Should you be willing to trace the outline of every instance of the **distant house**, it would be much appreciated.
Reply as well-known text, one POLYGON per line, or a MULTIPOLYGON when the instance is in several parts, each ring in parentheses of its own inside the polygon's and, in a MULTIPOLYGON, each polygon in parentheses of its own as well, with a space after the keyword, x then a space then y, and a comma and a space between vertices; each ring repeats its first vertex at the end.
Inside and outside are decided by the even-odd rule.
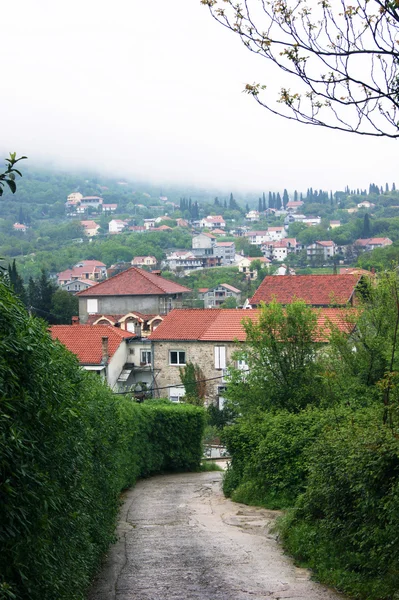
POLYGON ((357 204, 357 208, 374 208, 375 206, 376 205, 366 200, 359 203, 357 204))
POLYGON ((233 264, 235 259, 235 246, 234 242, 218 242, 216 236, 210 233, 202 233, 192 237, 192 254, 197 258, 201 259, 202 265, 204 267, 212 267, 233 264))
POLYGON ((244 233, 244 235, 248 240, 251 245, 257 245, 259 246, 265 243, 269 239, 268 236, 268 232, 265 230, 258 231, 260 230, 256 231, 248 231, 244 233))
POLYGON ((203 293, 204 304, 204 308, 217 308, 221 306, 228 298, 234 298, 238 304, 240 304, 241 298, 241 290, 232 286, 228 284, 223 283, 213 288, 207 289, 207 291, 203 293))
POLYGON ((189 224, 187 220, 180 218, 179 217, 176 221, 178 227, 189 227, 189 224))
POLYGON ((286 205, 286 210, 289 212, 295 212, 303 206, 304 202, 302 201, 289 201, 286 205))
POLYGON ((122 232, 128 224, 124 221, 119 219, 114 219, 109 222, 108 227, 110 235, 111 234, 118 234, 122 232))
POLYGON ((155 218, 150 218, 152 219, 144 219, 144 228, 147 230, 154 228, 156 223, 155 222, 155 218))
POLYGON ((167 255, 166 261, 168 268, 172 271, 189 271, 197 269, 202 268, 203 264, 202 258, 199 256, 195 256, 191 250, 177 250, 167 255))
POLYGON ((57 279, 58 285, 62 286, 71 282, 80 280, 97 282, 107 277, 106 265, 100 261, 92 260, 86 260, 78 263, 71 269, 66 270, 57 274, 57 279))
POLYGON ((170 227, 166 225, 160 225, 162 226, 150 228, 151 231, 170 231, 174 230, 170 227))
POLYGON ((97 282, 89 280, 78 279, 74 279, 65 283, 60 286, 62 290, 66 291, 72 294, 75 294, 79 292, 87 289, 97 284, 97 282))
POLYGON ((220 215, 216 215, 212 216, 210 215, 200 220, 199 225, 202 228, 208 228, 212 229, 216 228, 223 229, 225 228, 226 224, 223 217, 220 215))
POLYGON ((354 242, 355 247, 359 249, 367 251, 371 251, 377 248, 380 248, 392 245, 392 240, 386 237, 382 238, 377 238, 359 239, 354 242))
POLYGON ((256 210, 251 210, 245 215, 245 219, 249 222, 256 222, 260 220, 260 215, 258 211, 256 210))
POLYGON ((338 220, 331 220, 329 223, 330 229, 333 229, 341 226, 341 222, 338 220))
POLYGON ((84 229, 84 233, 89 237, 93 237, 93 236, 97 235, 100 228, 100 225, 95 222, 96 221, 90 220, 84 220, 79 222, 81 223, 81 224, 84 229))
POLYGON ((227 265, 235 263, 235 242, 217 242, 215 246, 215 254, 220 260, 220 265, 227 265))
POLYGON ((19 223, 15 223, 13 224, 13 228, 16 232, 17 231, 24 233, 26 232, 28 228, 26 225, 19 223))
POLYGON ((286 237, 287 235, 286 231, 284 227, 285 226, 279 226, 275 227, 269 227, 267 230, 267 241, 279 241, 286 237))
POLYGON ((257 270, 251 269, 251 265, 254 260, 259 260, 262 264, 262 268, 267 268, 270 264, 270 260, 265 257, 241 257, 236 264, 238 266, 239 272, 244 273, 248 279, 252 280, 256 280, 258 275, 257 270))
POLYGON ((79 316, 82 323, 87 322, 89 315, 114 314, 124 314, 137 311, 144 314, 161 315, 166 314, 175 307, 180 307, 185 294, 192 292, 188 288, 159 276, 136 267, 132 267, 98 284, 93 288, 79 293, 79 316))
POLYGON ((270 260, 274 260, 280 262, 286 260, 288 254, 295 253, 297 250, 297 242, 295 238, 282 238, 284 239, 273 241, 269 241, 262 245, 261 250, 266 258, 270 260))
POLYGON ((103 204, 103 198, 102 198, 98 196, 85 196, 80 199, 80 203, 81 207, 87 208, 91 207, 94 208, 98 208, 99 206, 103 204))
POLYGON ((320 225, 321 223, 321 217, 317 216, 306 216, 300 221, 309 226, 313 226, 320 225))
POLYGON ((336 244, 330 240, 328 241, 317 241, 307 246, 307 257, 311 260, 319 259, 326 260, 333 257, 336 254, 337 248, 336 244))
POLYGON ((227 232, 221 229, 212 229, 213 235, 220 237, 225 237, 227 232))
POLYGON ((262 302, 269 303, 274 299, 278 302, 285 305, 290 303, 295 299, 301 299, 308 305, 318 307, 327 307, 332 304, 340 306, 351 305, 355 303, 355 295, 356 289, 361 277, 358 275, 348 275, 300 275, 280 277, 266 277, 250 300, 250 304, 254 307, 258 306, 262 302))
POLYGON ((111 213, 116 211, 118 207, 118 204, 113 203, 109 204, 104 204, 103 202, 102 207, 102 211, 105 212, 111 213))
POLYGON ((145 266, 153 266, 157 264, 157 261, 156 257, 152 256, 137 256, 132 259, 131 264, 133 266, 138 266, 136 267, 145 266))
POLYGON ((74 192, 70 194, 69 194, 67 198, 67 204, 72 206, 80 203, 83 197, 84 196, 80 193, 78 192, 74 192))
MULTIPOLYGON (((171 311, 149 338, 153 346, 154 360, 154 370, 157 374, 157 384, 160 390, 158 395, 168 395, 170 400, 177 402, 186 394, 184 388, 179 382, 179 368, 190 362, 198 364, 207 380, 205 401, 207 405, 214 404, 222 408, 227 384, 225 378, 226 368, 231 365, 243 370, 249 369, 244 361, 238 361, 232 357, 238 348, 237 342, 245 342, 246 336, 242 322, 244 318, 257 322, 259 315, 259 310, 221 309, 184 309, 171 311)), ((328 342, 329 322, 333 323, 343 331, 348 331, 351 326, 346 319, 348 311, 331 308, 317 310, 319 332, 316 342, 324 343, 328 342)), ((269 277, 273 280, 292 279, 288 277, 269 277)))

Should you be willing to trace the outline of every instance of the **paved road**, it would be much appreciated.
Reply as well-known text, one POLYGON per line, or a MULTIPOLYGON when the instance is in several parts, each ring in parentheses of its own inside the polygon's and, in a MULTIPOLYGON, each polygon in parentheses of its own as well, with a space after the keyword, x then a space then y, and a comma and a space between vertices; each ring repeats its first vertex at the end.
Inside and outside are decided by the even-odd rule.
POLYGON ((118 530, 118 541, 112 548, 104 566, 89 595, 89 600, 284 600, 336 600, 343 597, 310 580, 307 570, 297 568, 284 555, 269 528, 276 516, 276 512, 249 507, 226 500, 220 490, 221 472, 206 473, 159 476, 139 482, 136 487, 126 493, 118 530))

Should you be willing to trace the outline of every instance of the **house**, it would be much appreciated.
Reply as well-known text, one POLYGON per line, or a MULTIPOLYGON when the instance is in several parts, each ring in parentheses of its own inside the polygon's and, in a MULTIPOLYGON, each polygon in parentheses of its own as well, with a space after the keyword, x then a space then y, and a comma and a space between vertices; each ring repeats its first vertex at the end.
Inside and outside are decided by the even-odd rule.
POLYGON ((251 210, 245 215, 245 219, 249 222, 256 222, 260 220, 260 215, 258 211, 256 210, 251 210))
POLYGON ((81 198, 80 202, 80 206, 83 208, 87 208, 91 207, 96 209, 103 204, 103 198, 102 198, 98 196, 86 196, 81 198))
POLYGON ((226 235, 226 231, 219 229, 212 229, 213 235, 220 237, 225 237, 226 235))
POLYGON ((248 231, 244 233, 244 236, 247 237, 248 241, 251 245, 257 245, 259 246, 263 244, 267 241, 269 240, 268 233, 268 231, 264 230, 260 230, 262 231, 248 231))
POLYGON ((126 382, 121 377, 126 365, 131 362, 131 355, 129 351, 130 342, 137 336, 133 333, 108 325, 88 325, 75 324, 71 325, 55 325, 50 328, 50 332, 53 339, 57 339, 78 357, 79 363, 85 370, 97 372, 101 376, 105 378, 111 389, 119 390, 126 388, 126 382))
POLYGON ((212 229, 216 228, 223 229, 225 228, 226 224, 222 216, 220 215, 216 215, 212 216, 210 215, 200 220, 199 224, 200 228, 207 228, 212 229))
POLYGON ((386 238, 377 238, 359 239, 354 242, 354 245, 359 249, 367 251, 371 251, 377 248, 385 247, 393 244, 392 239, 386 238))
POLYGON ((94 282, 97 282, 107 277, 106 265, 100 261, 92 260, 86 260, 78 263, 72 268, 57 274, 57 281, 58 285, 62 286, 71 282, 79 280, 90 280, 94 282))
POLYGON ((164 221, 170 221, 174 220, 170 217, 166 215, 162 215, 164 216, 160 216, 156 218, 155 219, 155 223, 158 224, 163 222, 164 221))
POLYGON ((172 231, 172 228, 166 225, 162 225, 158 227, 153 227, 149 229, 152 231, 172 231))
POLYGON ((16 232, 17 231, 24 233, 26 232, 28 228, 26 225, 19 223, 15 223, 13 224, 13 228, 16 232))
POLYGON ((179 217, 176 221, 177 226, 180 227, 189 227, 189 224, 187 220, 180 218, 179 217))
POLYGON ((374 206, 376 205, 366 200, 359 203, 357 204, 357 208, 365 208, 367 209, 376 207, 374 206))
POLYGON ((118 234, 122 232, 128 224, 124 221, 119 219, 113 219, 109 222, 108 227, 110 235, 111 234, 118 234))
POLYGON ((92 289, 86 290, 77 294, 79 301, 79 315, 82 323, 86 323, 90 314, 100 315, 105 314, 125 314, 137 311, 145 314, 164 315, 174 308, 181 307, 184 296, 192 291, 181 285, 168 280, 158 275, 153 274, 136 267, 131 267, 100 283, 92 289))
POLYGON ((226 265, 232 265, 235 261, 235 242, 216 242, 214 249, 215 256, 220 260, 220 264, 225 266, 226 265))
POLYGON ((251 265, 254 260, 259 260, 262 264, 262 268, 268 267, 270 263, 269 259, 265 257, 241 257, 235 265, 238 266, 239 272, 246 274, 247 278, 251 280, 256 280, 258 275, 257 270, 252 270, 251 265))
POLYGON ((241 296, 241 291, 233 286, 223 283, 215 287, 207 289, 203 294, 204 304, 204 308, 218 308, 225 302, 227 298, 235 298, 237 305, 240 304, 241 296))
POLYGON ((157 260, 156 257, 152 256, 137 256, 132 259, 131 264, 133 266, 153 266, 157 264, 157 260))
POLYGON ((286 210, 289 212, 295 212, 303 206, 304 202, 302 201, 289 201, 286 205, 286 210))
MULTIPOLYGON (((238 368, 245 370, 247 366, 244 361, 237 361, 233 356, 238 349, 237 342, 245 342, 246 336, 242 322, 244 318, 256 321, 259 317, 259 310, 246 311, 238 309, 183 309, 171 311, 148 339, 152 342, 154 371, 157 375, 158 396, 168 396, 170 400, 177 402, 186 394, 180 379, 179 368, 190 362, 197 364, 202 370, 206 384, 205 404, 214 404, 222 408, 226 384, 225 376, 227 365, 233 365, 238 368)), ((343 331, 348 331, 348 324, 345 319, 347 310, 327 308, 317 311, 319 330, 318 342, 325 343, 328 339, 328 322, 334 323, 343 331)), ((270 277, 274 280, 290 279, 287 277, 270 277)))
POLYGON ((118 206, 118 205, 114 203, 108 204, 104 204, 103 202, 102 207, 102 211, 105 212, 111 213, 116 211, 118 206))
POLYGON ((309 226, 313 226, 320 225, 321 223, 321 217, 317 216, 306 216, 300 221, 309 226))
POLYGON ((67 200, 66 204, 71 206, 75 205, 80 204, 81 200, 82 200, 83 196, 82 194, 78 192, 73 192, 75 193, 72 193, 67 196, 67 200))
POLYGON ((84 230, 84 234, 89 237, 93 237, 93 236, 97 235, 100 228, 100 225, 95 222, 96 221, 90 220, 84 220, 79 222, 82 226, 84 230))
POLYGON ((90 315, 86 323, 90 325, 110 325, 121 328, 120 329, 134 333, 141 338, 148 337, 159 325, 164 318, 160 315, 145 314, 136 311, 125 314, 117 315, 104 314, 100 315, 90 315))
POLYGON ((270 260, 274 260, 280 262, 286 260, 288 254, 297 252, 297 242, 295 238, 286 238, 276 241, 270 241, 265 243, 261 248, 262 251, 265 257, 270 260))
POLYGON ((341 226, 341 222, 338 220, 330 220, 329 225, 330 229, 334 229, 341 226))
POLYGON ((203 264, 203 259, 199 256, 195 256, 191 250, 176 250, 167 256, 166 261, 169 270, 174 271, 189 271, 202 268, 203 264))
POLYGON ((284 227, 285 226, 280 226, 276 227, 269 227, 267 230, 267 240, 265 241, 280 241, 287 236, 287 233, 284 227))
POLYGON ((318 307, 327 307, 333 304, 341 306, 352 305, 356 302, 355 297, 356 288, 361 278, 359 275, 349 275, 351 274, 337 275, 301 275, 278 277, 266 277, 250 300, 250 304, 254 307, 258 306, 262 302, 269 303, 274 299, 278 302, 285 305, 290 303, 295 299, 301 299, 308 305, 318 307))
POLYGON ((75 294, 79 292, 87 289, 97 284, 95 281, 79 279, 75 279, 65 283, 60 286, 63 290, 68 292, 72 294, 75 294))
POLYGON ((332 241, 317 241, 307 246, 307 256, 310 260, 314 260, 321 259, 322 261, 331 258, 336 254, 337 248, 336 244, 332 241))
POLYGON ((151 229, 155 227, 155 218, 150 218, 152 219, 144 219, 144 228, 147 230, 151 229))

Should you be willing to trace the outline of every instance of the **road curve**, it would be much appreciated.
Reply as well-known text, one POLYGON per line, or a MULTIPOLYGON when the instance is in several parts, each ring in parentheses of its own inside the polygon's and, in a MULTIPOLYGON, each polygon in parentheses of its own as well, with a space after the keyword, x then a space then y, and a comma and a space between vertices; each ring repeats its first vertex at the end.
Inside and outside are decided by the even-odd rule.
POLYGON ((307 570, 296 568, 288 557, 284 556, 269 527, 278 513, 234 503, 224 498, 220 490, 221 472, 157 476, 140 482, 125 494, 125 501, 121 511, 117 534, 118 540, 111 550, 89 594, 89 600, 284 600, 342 600, 342 596, 310 580, 307 570))

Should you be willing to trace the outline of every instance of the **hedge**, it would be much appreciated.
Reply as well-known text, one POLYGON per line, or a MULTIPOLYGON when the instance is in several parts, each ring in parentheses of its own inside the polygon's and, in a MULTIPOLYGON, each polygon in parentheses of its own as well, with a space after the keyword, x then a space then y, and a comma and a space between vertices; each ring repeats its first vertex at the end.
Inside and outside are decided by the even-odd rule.
POLYGON ((223 435, 228 451, 232 458, 230 467, 226 472, 223 484, 224 493, 235 501, 262 506, 273 509, 287 508, 293 505, 296 499, 305 489, 308 470, 307 453, 325 427, 334 427, 339 423, 349 418, 347 409, 326 410, 310 407, 299 413, 291 413, 287 411, 267 412, 261 417, 239 420, 235 425, 225 428, 223 435))
POLYGON ((43 321, 29 316, 4 281, 0 282, 0 598, 24 600, 83 600, 94 571, 113 538, 121 490, 131 485, 140 477, 166 470, 188 470, 198 467, 202 453, 201 439, 204 422, 204 410, 192 406, 159 404, 138 405, 130 398, 113 395, 97 376, 86 373, 79 368, 76 358, 59 343, 52 340, 43 321))
POLYGON ((309 458, 309 474, 305 493, 299 499, 295 507, 280 524, 280 528, 285 547, 301 562, 311 567, 322 581, 356 597, 371 600, 389 600, 399 597, 399 442, 396 432, 382 423, 382 408, 371 408, 360 413, 336 431, 327 432, 314 446, 309 458))

